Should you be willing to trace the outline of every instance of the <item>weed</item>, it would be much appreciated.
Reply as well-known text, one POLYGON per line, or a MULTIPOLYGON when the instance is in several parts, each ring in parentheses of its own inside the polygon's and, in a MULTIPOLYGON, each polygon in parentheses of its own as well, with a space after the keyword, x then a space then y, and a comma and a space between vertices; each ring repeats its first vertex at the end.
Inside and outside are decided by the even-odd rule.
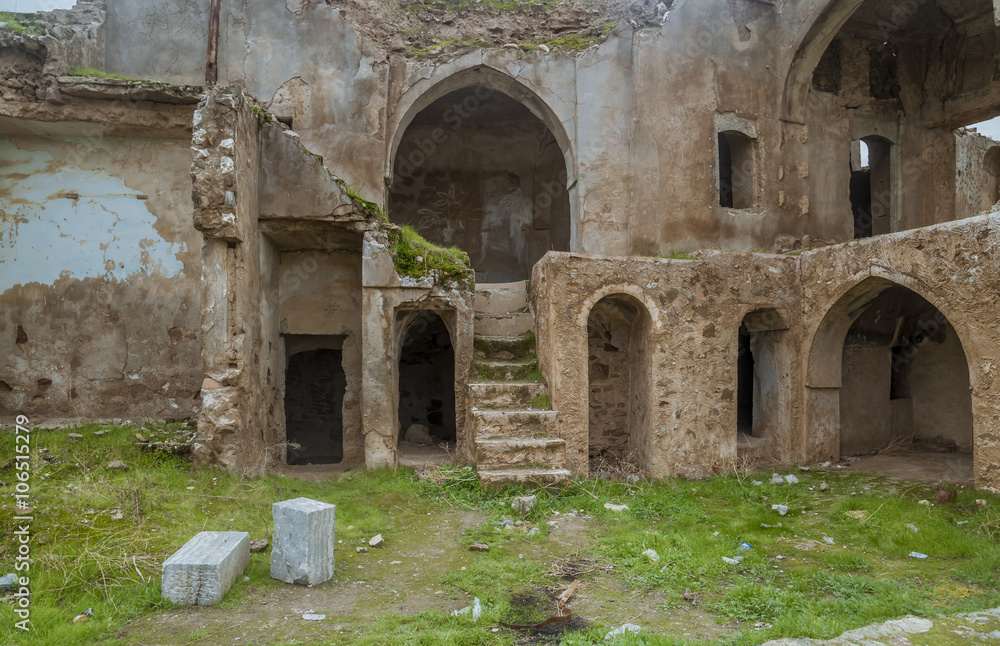
POLYGON ((108 72, 89 67, 81 66, 73 66, 64 72, 61 76, 72 77, 103 78, 108 79, 114 79, 132 81, 138 80, 119 73, 108 72))
POLYGON ((685 250, 670 250, 665 257, 669 259, 678 260, 696 260, 697 256, 685 250))
POLYGON ((529 406, 532 408, 542 410, 551 410, 552 406, 551 399, 548 394, 542 394, 530 400, 529 406))
POLYGON ((468 255, 456 247, 447 248, 432 243, 423 238, 411 226, 405 226, 390 234, 392 241, 391 249, 397 272, 405 276, 427 276, 432 271, 438 271, 443 278, 451 278, 463 281, 469 280, 472 273, 468 255))
POLYGON ((45 30, 43 26, 31 21, 30 16, 22 14, 20 17, 12 12, 0 12, 0 22, 5 25, 1 28, 10 30, 19 35, 31 34, 38 35, 44 34, 45 30))

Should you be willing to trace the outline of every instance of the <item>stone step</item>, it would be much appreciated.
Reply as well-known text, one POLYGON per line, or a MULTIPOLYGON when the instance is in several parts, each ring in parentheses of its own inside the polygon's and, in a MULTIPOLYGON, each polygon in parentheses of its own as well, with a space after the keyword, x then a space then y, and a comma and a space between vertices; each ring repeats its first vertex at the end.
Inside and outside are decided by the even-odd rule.
POLYGON ((569 482, 572 478, 572 473, 566 469, 552 469, 528 467, 524 468, 502 469, 479 469, 480 484, 485 488, 502 486, 509 483, 516 484, 561 485, 569 482))
POLYGON ((478 409, 471 411, 474 435, 476 441, 500 437, 537 438, 555 437, 554 428, 557 417, 557 412, 552 410, 498 409, 478 409))
POLYGON ((546 385, 540 382, 520 381, 469 383, 470 405, 479 408, 490 407, 527 408, 534 399, 546 394, 547 390, 546 385))
POLYGON ((475 359, 475 370, 478 380, 494 382, 515 381, 536 381, 538 366, 536 359, 532 358, 528 360, 514 361, 503 361, 475 359))
POLYGON ((533 333, 527 333, 516 337, 504 336, 474 336, 474 348, 476 357, 498 360, 519 360, 535 357, 535 337, 533 333))
POLYGON ((485 314, 500 314, 520 311, 528 306, 527 284, 525 280, 511 283, 477 284, 475 295, 475 312, 485 314))
POLYGON ((476 462, 478 467, 490 469, 525 467, 563 468, 565 464, 565 441, 561 438, 551 437, 545 438, 494 437, 476 440, 476 462))
POLYGON ((474 331, 477 336, 501 336, 514 337, 533 330, 534 318, 531 313, 515 311, 495 314, 485 314, 475 313, 474 331))

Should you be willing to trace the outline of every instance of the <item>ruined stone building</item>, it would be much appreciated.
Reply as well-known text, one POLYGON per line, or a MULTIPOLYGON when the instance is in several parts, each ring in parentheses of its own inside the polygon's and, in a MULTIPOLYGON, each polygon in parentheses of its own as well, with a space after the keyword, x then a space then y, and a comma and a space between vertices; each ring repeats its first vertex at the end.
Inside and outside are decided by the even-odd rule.
POLYGON ((557 480, 586 473, 596 461, 630 460, 652 476, 703 477, 747 459, 776 464, 813 463, 903 443, 970 453, 977 486, 1000 487, 1000 145, 963 127, 1000 115, 1000 3, 983 0, 690 0, 534 3, 337 0, 81 0, 74 9, 7 20, 0 34, 0 417, 26 414, 36 423, 65 419, 197 419, 194 458, 250 473, 291 465, 395 466, 442 459, 477 466, 484 481, 557 480), (428 428, 432 447, 404 441, 413 424, 428 428))

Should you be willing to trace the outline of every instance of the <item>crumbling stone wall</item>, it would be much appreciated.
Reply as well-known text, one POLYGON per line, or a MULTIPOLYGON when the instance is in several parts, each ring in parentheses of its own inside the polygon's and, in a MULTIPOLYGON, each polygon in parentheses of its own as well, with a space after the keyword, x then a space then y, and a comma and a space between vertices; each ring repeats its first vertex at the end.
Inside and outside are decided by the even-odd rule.
MULTIPOLYGON (((779 463, 832 460, 840 455, 841 411, 845 350, 846 332, 868 304, 895 283, 925 297, 945 316, 960 342, 969 366, 975 479, 978 487, 1000 488, 996 354, 999 340, 995 302, 1000 284, 1000 270, 992 255, 1000 235, 1000 218, 989 215, 937 226, 833 246, 793 256, 704 252, 695 261, 600 257, 550 253, 536 266, 532 283, 532 301, 537 320, 539 360, 559 416, 559 433, 566 440, 569 465, 577 474, 586 472, 588 441, 588 318, 596 303, 607 294, 629 294, 642 303, 651 316, 651 373, 650 440, 638 447, 652 476, 679 475, 698 477, 728 466, 736 455, 736 330, 748 312, 776 309, 787 345, 786 381, 787 415, 770 426, 771 440, 764 456, 779 463), (572 294, 588 294, 579 301, 572 294)), ((955 374, 950 360, 934 364, 934 376, 955 374)), ((921 388, 928 388, 929 365, 922 365, 921 388)), ((960 384, 944 386, 954 399, 961 395, 960 384)), ((960 412, 953 412, 951 423, 961 425, 960 412)))
POLYGON ((68 113, 93 122, 75 126, 76 137, 67 137, 62 125, 33 120, 3 118, 0 127, 0 187, 0 340, 5 348, 0 357, 0 418, 22 414, 40 420, 130 418, 189 419, 199 411, 200 238, 191 223, 192 207, 188 175, 191 159, 188 141, 151 129, 126 138, 96 120, 101 107, 86 105, 68 113))
POLYGON ((252 473, 262 471, 284 456, 283 441, 276 431, 283 420, 283 404, 274 385, 284 361, 277 340, 277 309, 278 255, 272 244, 261 236, 258 224, 259 208, 257 182, 261 172, 260 112, 251 98, 243 93, 218 88, 206 93, 195 114, 192 141, 195 157, 191 173, 195 207, 194 224, 204 236, 201 325, 202 331, 202 363, 205 376, 202 387, 203 407, 192 452, 196 464, 215 462, 237 471, 252 473))

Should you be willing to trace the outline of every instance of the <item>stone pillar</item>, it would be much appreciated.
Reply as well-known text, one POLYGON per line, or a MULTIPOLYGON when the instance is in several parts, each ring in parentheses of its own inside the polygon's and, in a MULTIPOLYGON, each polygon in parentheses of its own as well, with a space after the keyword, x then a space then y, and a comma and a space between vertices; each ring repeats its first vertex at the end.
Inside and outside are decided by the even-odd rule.
POLYGON ((249 534, 245 532, 200 532, 162 564, 162 596, 175 603, 191 605, 211 605, 220 601, 236 579, 244 570, 249 560, 249 534))
POLYGON ((274 523, 273 548, 271 555, 271 577, 285 582, 306 585, 316 585, 332 578, 334 571, 335 521, 335 505, 302 497, 272 504, 274 523))

